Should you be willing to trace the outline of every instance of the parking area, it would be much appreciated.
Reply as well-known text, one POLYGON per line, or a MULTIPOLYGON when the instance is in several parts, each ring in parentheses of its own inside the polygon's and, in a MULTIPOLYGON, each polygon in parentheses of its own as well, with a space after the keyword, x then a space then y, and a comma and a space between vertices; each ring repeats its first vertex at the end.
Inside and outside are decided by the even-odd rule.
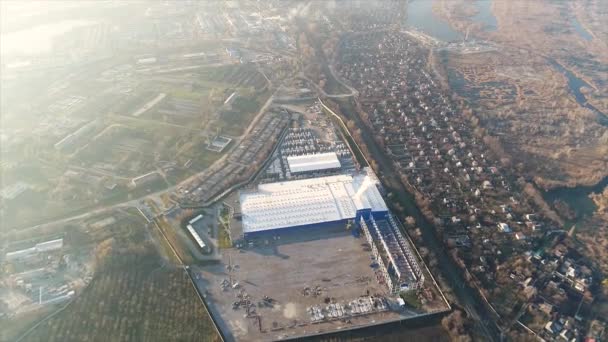
POLYGON ((195 280, 220 328, 225 331, 229 340, 272 340, 340 330, 401 319, 416 314, 399 309, 395 298, 390 298, 386 287, 377 282, 371 263, 369 247, 363 237, 354 237, 342 223, 281 234, 267 240, 258 240, 242 249, 225 249, 220 263, 202 267, 193 267, 195 280))

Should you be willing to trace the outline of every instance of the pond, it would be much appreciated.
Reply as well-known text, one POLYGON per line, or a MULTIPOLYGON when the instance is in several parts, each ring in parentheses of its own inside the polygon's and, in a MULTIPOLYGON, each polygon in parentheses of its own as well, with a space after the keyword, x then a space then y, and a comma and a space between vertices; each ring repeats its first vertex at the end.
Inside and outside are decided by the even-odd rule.
POLYGON ((564 202, 572 209, 576 217, 574 220, 567 222, 568 227, 582 221, 584 218, 592 216, 597 208, 594 202, 588 197, 592 193, 601 193, 608 185, 608 177, 605 177, 604 179, 594 186, 581 186, 573 188, 566 188, 566 187, 550 190, 543 193, 543 197, 549 204, 553 204, 557 200, 564 202))
POLYGON ((434 0, 413 0, 408 2, 407 9, 407 15, 406 24, 415 28, 433 37, 446 42, 461 40, 464 36, 462 34, 452 29, 451 26, 433 13, 433 8, 434 0))

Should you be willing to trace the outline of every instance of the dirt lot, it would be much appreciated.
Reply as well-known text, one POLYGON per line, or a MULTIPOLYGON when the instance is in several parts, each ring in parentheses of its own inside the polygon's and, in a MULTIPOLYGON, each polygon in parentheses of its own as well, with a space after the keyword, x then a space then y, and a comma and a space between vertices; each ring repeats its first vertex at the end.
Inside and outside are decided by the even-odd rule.
POLYGON ((241 251, 237 249, 224 250, 222 263, 194 269, 195 277, 201 292, 206 293, 206 300, 221 329, 226 332, 229 340, 266 340, 347 329, 352 327, 379 323, 413 315, 415 312, 375 312, 365 315, 313 324, 307 308, 314 306, 325 309, 330 302, 344 305, 353 300, 370 295, 387 296, 387 288, 378 284, 374 271, 370 266, 370 252, 366 249, 365 238, 354 238, 343 225, 281 234, 280 240, 261 241, 241 251), (246 308, 233 309, 233 303, 238 300, 237 295, 242 292, 247 293, 260 319, 254 317, 246 318, 246 308), (238 288, 228 286, 222 291, 221 281, 229 281, 228 263, 232 265, 232 283, 238 282, 238 288), (258 305, 266 295, 273 299, 273 305, 258 305), (314 289, 318 287, 319 291, 304 295, 304 288, 314 289))

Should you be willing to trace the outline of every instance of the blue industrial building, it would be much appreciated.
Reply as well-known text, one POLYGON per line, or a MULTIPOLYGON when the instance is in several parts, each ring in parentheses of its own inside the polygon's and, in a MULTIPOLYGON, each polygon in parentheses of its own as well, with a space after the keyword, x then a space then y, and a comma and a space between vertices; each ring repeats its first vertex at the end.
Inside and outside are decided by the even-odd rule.
POLYGON ((373 173, 369 172, 356 175, 340 175, 258 185, 255 190, 241 191, 240 196, 244 239, 277 235, 279 232, 308 230, 339 223, 345 224, 350 220, 356 223, 362 218, 371 216, 381 218, 388 214, 388 209, 378 189, 379 182, 373 173))

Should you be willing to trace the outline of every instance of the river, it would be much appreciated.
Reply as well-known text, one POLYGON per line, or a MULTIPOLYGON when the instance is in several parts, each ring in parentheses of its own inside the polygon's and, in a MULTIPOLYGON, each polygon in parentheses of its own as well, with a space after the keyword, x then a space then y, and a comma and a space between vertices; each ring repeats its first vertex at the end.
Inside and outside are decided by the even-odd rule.
MULTIPOLYGON (((407 6, 407 17, 406 24, 415 28, 433 37, 445 42, 458 41, 464 38, 463 34, 455 30, 445 21, 433 13, 434 0, 410 0, 407 6)), ((484 31, 495 31, 497 28, 497 21, 491 10, 493 0, 478 0, 473 3, 478 13, 470 18, 475 22, 483 24, 484 31)))
POLYGON ((479 12, 471 18, 475 22, 483 24, 484 30, 487 31, 496 31, 497 27, 497 21, 491 9, 493 0, 478 0, 473 4, 479 12))
POLYGON ((461 40, 464 36, 462 34, 452 29, 451 26, 433 13, 433 8, 434 0, 412 0, 408 2, 407 9, 407 15, 406 24, 433 37, 446 42, 461 40))
POLYGON ((584 87, 592 88, 589 84, 582 79, 576 76, 574 73, 567 69, 556 61, 549 58, 551 65, 567 77, 568 81, 568 86, 570 91, 574 96, 577 102, 582 106, 592 111, 596 114, 599 124, 606 126, 608 126, 608 115, 602 112, 594 106, 587 102, 585 95, 581 92, 581 88, 584 87))
POLYGON ((584 29, 578 20, 574 15, 571 19, 571 23, 575 31, 586 41, 590 41, 594 38, 593 37, 588 31, 584 29))
MULTIPOLYGON (((548 203, 552 204, 557 200, 564 202, 572 209, 575 215, 575 219, 565 220, 568 227, 581 222, 586 218, 591 217, 597 208, 594 203, 588 196, 592 193, 600 193, 608 184, 608 177, 606 177, 595 186, 581 186, 573 188, 559 188, 544 192, 543 197, 548 203)), ((554 60, 550 59, 551 65, 567 77, 569 90, 580 105, 592 111, 596 114, 598 123, 604 126, 608 126, 608 115, 602 112, 588 102, 585 96, 581 91, 581 87, 590 87, 590 85, 582 79, 578 77, 572 72, 554 60)))

